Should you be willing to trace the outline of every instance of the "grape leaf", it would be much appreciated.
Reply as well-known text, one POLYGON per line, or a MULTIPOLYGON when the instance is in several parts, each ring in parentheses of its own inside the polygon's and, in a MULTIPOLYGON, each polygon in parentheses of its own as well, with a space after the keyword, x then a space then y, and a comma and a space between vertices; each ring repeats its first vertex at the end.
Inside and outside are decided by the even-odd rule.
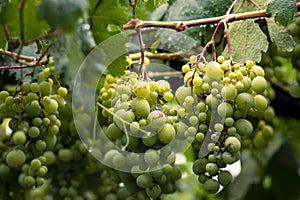
POLYGON ((159 7, 160 6, 168 2, 170 0, 148 0, 143 2, 147 3, 146 4, 146 7, 148 11, 152 11, 159 7))
POLYGON ((285 23, 290 20, 292 20, 294 15, 297 11, 297 9, 296 4, 297 0, 270 0, 267 5, 267 12, 271 12, 273 17, 275 17, 275 20, 281 23, 285 23))
MULTIPOLYGON (((181 21, 197 19, 212 17, 223 15, 225 14, 231 3, 231 1, 223 1, 221 4, 219 0, 204 0, 200 1, 194 0, 185 0, 187 1, 176 0, 170 7, 167 12, 164 18, 164 21, 181 21)), ((182 35, 179 35, 175 33, 170 34, 171 32, 167 30, 162 30, 162 37, 161 41, 163 45, 166 45, 176 47, 176 49, 181 49, 182 43, 186 40, 186 36, 190 37, 197 41, 198 41, 201 34, 204 34, 204 27, 192 27, 184 31, 182 35), (178 41, 183 41, 179 44, 178 41)), ((195 43, 188 43, 188 40, 184 46, 186 50, 191 50, 195 45, 195 43)))
POLYGON ((99 43, 113 35, 117 34, 121 31, 120 30, 119 26, 127 22, 129 17, 126 8, 121 6, 118 0, 103 0, 98 3, 94 2, 98 0, 91 0, 91 5, 95 5, 95 7, 90 7, 89 11, 91 28, 95 39, 97 43, 99 43))
POLYGON ((284 52, 291 52, 293 51, 296 44, 291 35, 290 35, 285 27, 275 22, 274 18, 266 18, 270 37, 270 38, 272 42, 276 42, 275 43, 280 50, 284 52))
POLYGON ((76 26, 77 26, 78 20, 79 18, 83 16, 83 14, 87 8, 88 4, 86 0, 44 0, 39 4, 38 11, 38 18, 46 20, 49 25, 57 29, 61 29, 67 31, 73 31, 76 26))
MULTIPOLYGON (((31 1, 26 1, 24 5, 23 16, 24 14, 24 36, 26 41, 32 40, 40 36, 45 33, 48 28, 49 28, 47 24, 43 21, 38 20, 36 14, 37 16, 37 4, 40 0, 33 0, 31 1)), ((18 6, 18 2, 17 0, 13 0, 7 4, 3 4, 0 15, 1 21, 1 23, 6 25, 8 28, 9 33, 10 37, 20 37, 20 23, 18 6)), ((0 47, 4 48, 6 41, 2 25, 0 31, 0 47)))
MULTIPOLYGON (((255 62, 259 62, 262 57, 262 52, 266 52, 268 48, 268 42, 267 37, 261 30, 258 24, 257 24, 252 20, 246 20, 234 22, 229 25, 229 33, 232 52, 233 56, 233 60, 242 63, 250 59, 255 62)), ((227 46, 223 52, 223 55, 228 58, 228 48, 227 46)))

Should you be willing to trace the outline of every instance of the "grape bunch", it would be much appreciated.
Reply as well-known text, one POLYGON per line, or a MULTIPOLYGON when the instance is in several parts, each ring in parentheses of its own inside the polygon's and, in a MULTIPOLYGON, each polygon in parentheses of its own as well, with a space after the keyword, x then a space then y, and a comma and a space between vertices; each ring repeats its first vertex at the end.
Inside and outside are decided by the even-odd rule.
POLYGON ((175 183, 181 176, 181 171, 178 166, 174 165, 177 152, 183 152, 191 140, 185 140, 189 136, 195 136, 198 124, 198 118, 194 114, 192 109, 193 99, 182 100, 182 105, 177 102, 176 97, 167 81, 163 80, 154 81, 150 80, 141 80, 135 72, 125 71, 124 75, 120 77, 114 77, 109 74, 106 77, 98 99, 98 104, 102 108, 101 113, 101 117, 108 118, 105 130, 105 135, 117 148, 106 151, 102 151, 104 163, 109 166, 122 171, 130 172, 131 177, 138 187, 146 192, 148 197, 155 199, 163 193, 165 194, 173 192, 176 188, 175 183))
POLYGON ((194 104, 193 106, 194 114, 198 117, 199 125, 192 143, 193 148, 199 152, 198 158, 193 165, 193 171, 198 177, 199 182, 204 184, 204 189, 209 193, 216 193, 219 189, 220 185, 225 186, 229 184, 232 180, 232 176, 229 171, 223 169, 229 164, 233 164, 240 159, 242 148, 262 148, 266 146, 268 141, 273 135, 273 130, 272 125, 275 117, 274 110, 269 105, 269 98, 274 94, 268 90, 269 86, 265 78, 265 73, 262 67, 256 65, 250 60, 242 64, 237 63, 226 60, 222 56, 218 57, 217 61, 211 61, 206 63, 198 62, 196 56, 192 56, 187 64, 182 66, 182 70, 185 74, 184 79, 186 85, 179 87, 175 94, 177 98, 178 102, 182 103, 182 99, 193 99, 194 104), (192 89, 192 93, 186 92, 192 89))
POLYGON ((40 74, 39 81, 24 82, 19 90, 13 93, 4 90, 0 92, 0 118, 1 122, 8 122, 8 126, 12 132, 1 133, 1 144, 4 145, 1 149, 0 168, 0 177, 4 178, 3 180, 9 182, 11 178, 23 188, 31 189, 35 187, 41 186, 46 182, 45 178, 48 172, 48 166, 52 164, 52 151, 56 144, 59 131, 61 126, 61 122, 58 109, 64 106, 64 99, 67 95, 67 89, 55 83, 55 72, 54 68, 45 68, 40 74), (17 173, 19 177, 9 177, 17 173), (15 173, 8 173, 13 170, 15 173))

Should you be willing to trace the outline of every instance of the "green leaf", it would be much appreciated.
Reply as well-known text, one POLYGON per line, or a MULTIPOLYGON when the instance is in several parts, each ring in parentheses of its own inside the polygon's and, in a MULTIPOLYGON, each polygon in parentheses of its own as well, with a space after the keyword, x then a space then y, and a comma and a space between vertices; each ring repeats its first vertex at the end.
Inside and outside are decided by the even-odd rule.
POLYGON ((97 43, 99 43, 113 35, 117 34, 120 32, 120 28, 117 26, 120 26, 125 23, 128 22, 129 18, 126 8, 121 6, 118 0, 102 0, 101 3, 97 4, 94 2, 98 0, 91 0, 91 5, 96 5, 95 7, 91 7, 89 11, 90 19, 91 17, 91 28, 94 35, 94 37, 97 43))
MULTIPOLYGON (((219 0, 204 0, 200 1, 194 0, 185 0, 187 1, 176 0, 170 7, 167 12, 165 16, 164 21, 182 21, 198 19, 219 16, 225 14, 231 3, 231 1, 223 1, 221 4, 219 0)), ((190 37, 196 41, 199 41, 200 35, 204 33, 204 26, 202 27, 197 27, 189 28, 180 35, 175 32, 176 31, 172 32, 168 30, 162 30, 162 44, 175 47, 177 49, 181 49, 182 45, 186 39, 186 36, 190 37), (165 40, 169 38, 171 40, 165 40), (178 41, 182 41, 179 44, 178 41)), ((187 41, 184 45, 185 50, 189 51, 196 45, 194 42, 190 43, 187 41)))
POLYGON ((88 8, 88 4, 86 0, 43 0, 40 4, 38 8, 38 15, 39 19, 43 19, 46 20, 49 25, 57 29, 61 29, 69 32, 74 30, 78 23, 78 19, 83 16, 84 12, 88 8))
POLYGON ((275 17, 275 20, 280 22, 281 23, 285 23, 290 20, 292 20, 294 15, 297 11, 297 9, 296 4, 297 0, 270 0, 268 3, 267 8, 267 12, 271 12, 273 17, 275 17))
POLYGON ((144 2, 146 5, 146 7, 148 11, 152 11, 164 4, 168 2, 170 0, 148 0, 146 1, 144 0, 143 4, 144 2))
MULTIPOLYGON (((261 30, 258 24, 257 24, 252 20, 246 20, 234 22, 229 25, 229 34, 232 52, 233 56, 233 60, 237 62, 242 63, 250 59, 256 62, 260 62, 262 56, 262 52, 266 52, 268 48, 268 42, 267 37, 261 30)), ((228 47, 226 47, 223 53, 224 56, 228 58, 228 47)))
POLYGON ((293 51, 296 44, 291 35, 289 34, 287 29, 283 26, 275 22, 274 18, 266 18, 270 37, 270 38, 272 42, 276 42, 275 43, 280 50, 284 52, 291 52, 293 51))

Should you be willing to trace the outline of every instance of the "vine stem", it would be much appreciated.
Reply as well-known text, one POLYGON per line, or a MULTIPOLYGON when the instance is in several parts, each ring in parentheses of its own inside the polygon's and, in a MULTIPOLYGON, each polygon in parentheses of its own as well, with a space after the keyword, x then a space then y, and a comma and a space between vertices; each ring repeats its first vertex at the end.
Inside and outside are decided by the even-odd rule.
MULTIPOLYGON (((135 29, 140 26, 145 27, 149 27, 166 28, 173 29, 179 32, 185 30, 189 27, 199 26, 201 25, 214 24, 218 23, 222 20, 227 18, 227 23, 242 20, 261 17, 271 17, 271 13, 267 13, 266 10, 261 10, 257 11, 247 12, 235 14, 228 14, 221 16, 209 18, 192 20, 186 21, 168 21, 170 22, 162 21, 146 21, 135 19, 133 19, 126 24, 122 25, 124 29, 135 29)), ((296 5, 300 7, 300 4, 296 3, 298 4, 296 5)))
POLYGON ((141 62, 140 64, 139 75, 142 80, 148 80, 148 76, 145 68, 144 62, 145 54, 145 50, 144 46, 145 46, 143 41, 142 34, 142 27, 140 26, 141 27, 137 27, 136 30, 138 37, 140 46, 141 62))
MULTIPOLYGON (((188 53, 181 51, 169 53, 154 53, 146 51, 144 51, 144 56, 150 58, 165 60, 174 60, 179 59, 186 56, 191 55, 192 55, 192 53, 188 53)), ((127 56, 133 60, 136 60, 141 58, 141 53, 135 53, 133 54, 129 54, 129 56, 127 56)))

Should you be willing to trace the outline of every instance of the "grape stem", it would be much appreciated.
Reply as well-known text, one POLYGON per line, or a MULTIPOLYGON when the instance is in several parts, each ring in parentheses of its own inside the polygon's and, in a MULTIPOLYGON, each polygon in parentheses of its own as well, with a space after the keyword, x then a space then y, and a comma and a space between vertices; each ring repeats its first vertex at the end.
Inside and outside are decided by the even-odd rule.
POLYGON ((142 34, 142 26, 141 26, 137 28, 136 27, 136 31, 138 36, 140 47, 141 61, 139 71, 139 76, 141 80, 148 80, 148 76, 145 65, 144 66, 145 50, 145 45, 143 41, 142 34))
POLYGON ((173 29, 179 32, 185 30, 189 27, 193 27, 202 25, 215 24, 226 18, 228 18, 228 22, 232 22, 242 20, 255 18, 262 17, 271 17, 271 13, 267 13, 266 10, 261 10, 257 11, 254 11, 235 14, 231 14, 215 17, 200 19, 184 21, 146 21, 135 19, 133 19, 126 24, 122 25, 124 29, 135 29, 140 26, 145 27, 149 27, 166 28, 173 29))
MULTIPOLYGON (((144 51, 144 56, 149 58, 165 60, 175 60, 182 59, 184 57, 192 55, 192 53, 188 53, 181 51, 176 52, 172 53, 154 53, 146 51, 144 51)), ((131 60, 136 60, 141 58, 141 53, 136 53, 132 54, 129 54, 129 58, 133 59, 131 60)))

